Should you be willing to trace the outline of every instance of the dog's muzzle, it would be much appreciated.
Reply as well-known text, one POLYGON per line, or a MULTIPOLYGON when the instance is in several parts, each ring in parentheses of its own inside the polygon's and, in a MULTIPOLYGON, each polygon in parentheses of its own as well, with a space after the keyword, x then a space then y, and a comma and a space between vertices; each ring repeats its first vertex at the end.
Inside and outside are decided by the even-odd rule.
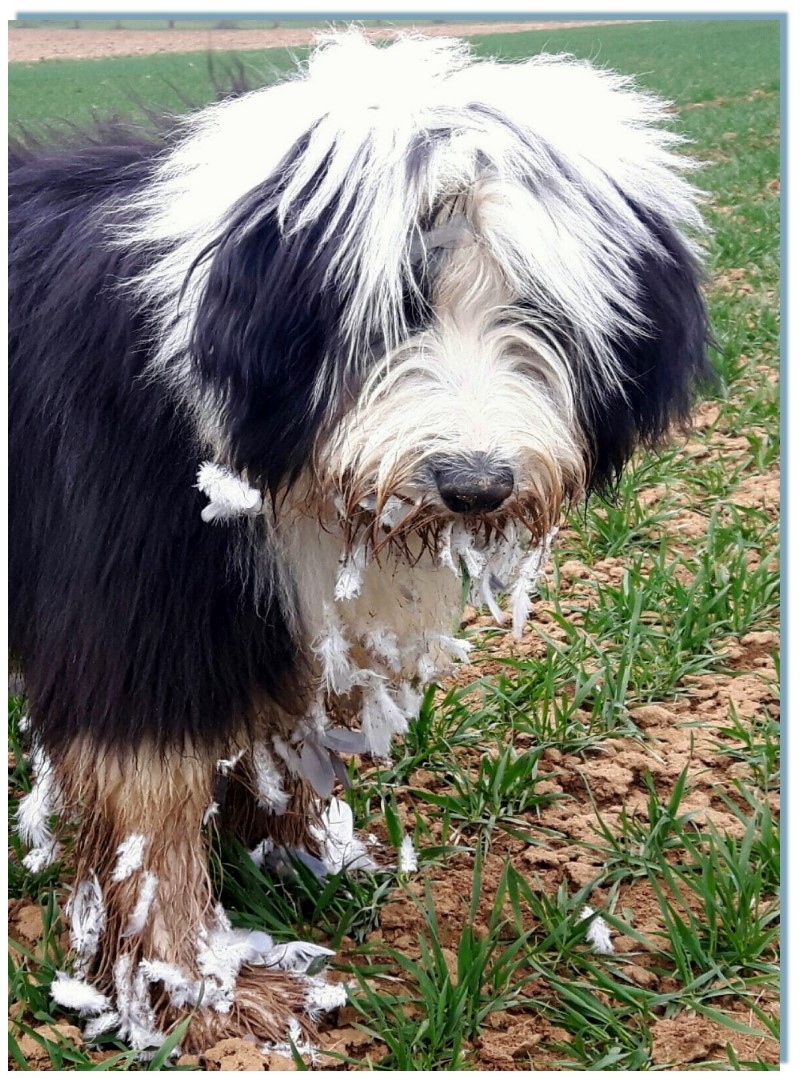
POLYGON ((446 507, 454 513, 473 515, 488 513, 499 509, 514 491, 514 474, 510 466, 495 459, 485 452, 476 452, 454 458, 445 458, 431 462, 430 468, 439 494, 446 507))

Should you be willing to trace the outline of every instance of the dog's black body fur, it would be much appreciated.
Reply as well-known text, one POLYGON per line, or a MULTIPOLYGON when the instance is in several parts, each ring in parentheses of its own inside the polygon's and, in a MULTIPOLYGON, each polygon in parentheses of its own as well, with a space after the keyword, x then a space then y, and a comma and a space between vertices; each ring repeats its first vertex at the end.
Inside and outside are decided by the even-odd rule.
POLYGON ((24 669, 28 704, 39 736, 54 754, 85 730, 101 743, 135 746, 148 739, 173 746, 224 737, 234 720, 239 723, 256 691, 291 704, 295 651, 277 602, 253 595, 258 572, 246 563, 253 545, 243 533, 259 525, 232 522, 209 528, 199 517, 205 499, 195 487, 198 453, 192 430, 162 387, 143 375, 149 352, 147 318, 125 286, 143 267, 127 251, 112 247, 99 214, 107 200, 125 198, 146 181, 160 145, 111 129, 100 143, 49 149, 14 147, 11 160, 10 272, 10 648, 24 669), (242 554, 234 560, 244 578, 232 579, 231 551, 240 545, 242 554))

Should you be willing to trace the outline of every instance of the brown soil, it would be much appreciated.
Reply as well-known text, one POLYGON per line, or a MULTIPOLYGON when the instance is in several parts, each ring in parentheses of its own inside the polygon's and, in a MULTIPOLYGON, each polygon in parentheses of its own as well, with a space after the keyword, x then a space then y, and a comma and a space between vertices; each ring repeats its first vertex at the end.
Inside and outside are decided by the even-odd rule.
MULTIPOLYGON (((8 37, 8 59, 12 62, 30 62, 59 59, 84 59, 164 53, 204 52, 217 50, 240 51, 311 44, 319 30, 311 28, 281 28, 273 30, 174 30, 156 31, 118 30, 114 31, 86 30, 10 29, 8 37)), ((417 31, 432 36, 468 36, 538 30, 552 30, 611 24, 629 20, 587 20, 589 21, 490 22, 416 27, 417 31)), ((399 31, 387 28, 367 30, 372 39, 391 39, 399 31)), ((403 32, 413 28, 404 25, 403 32)))

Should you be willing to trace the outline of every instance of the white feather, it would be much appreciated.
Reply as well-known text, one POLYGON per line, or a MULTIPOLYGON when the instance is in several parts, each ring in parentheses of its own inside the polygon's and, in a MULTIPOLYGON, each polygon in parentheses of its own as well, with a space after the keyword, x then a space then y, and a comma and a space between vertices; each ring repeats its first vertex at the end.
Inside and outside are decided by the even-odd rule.
POLYGON ((512 630, 515 637, 521 638, 530 612, 531 601, 530 594, 537 581, 543 574, 545 565, 550 555, 551 546, 557 530, 553 530, 537 548, 523 559, 518 572, 517 578, 511 590, 512 616, 512 630))
POLYGON ((149 982, 140 963, 135 969, 131 953, 125 953, 116 960, 113 969, 113 975, 116 998, 116 1010, 119 1015, 119 1035, 134 1049, 143 1051, 158 1047, 165 1039, 165 1034, 157 1029, 155 1015, 150 999, 149 982))
POLYGON ((319 945, 298 941, 274 945, 262 952, 262 960, 265 965, 296 973, 304 973, 315 959, 336 955, 334 951, 319 945))
POLYGON ((389 754, 393 735, 405 733, 408 728, 407 717, 392 697, 390 691, 382 680, 376 678, 363 692, 360 718, 362 730, 366 738, 368 751, 375 756, 384 757, 389 754))
POLYGON ((346 986, 340 983, 322 983, 313 985, 306 991, 305 1010, 314 1021, 318 1021, 323 1015, 335 1010, 346 1006, 348 998, 346 986))
POLYGON ((439 536, 437 553, 439 559, 443 566, 447 567, 459 580, 461 576, 460 570, 453 556, 452 542, 452 538, 454 523, 449 520, 442 529, 439 536))
POLYGON ((117 848, 117 859, 111 878, 112 882, 120 882, 125 880, 142 867, 148 839, 141 833, 133 833, 124 840, 117 848))
POLYGON ((412 686, 409 682, 401 682, 396 690, 398 705, 407 719, 412 720, 418 717, 423 698, 423 694, 412 686))
POLYGON ((288 807, 290 800, 290 795, 284 788, 282 776, 271 754, 263 743, 257 743, 253 746, 252 757, 256 790, 259 801, 267 808, 277 815, 283 814, 288 807))
POLYGON ((319 844, 321 858, 330 872, 336 873, 345 868, 352 870, 360 869, 369 871, 377 868, 377 864, 369 855, 363 842, 355 835, 352 811, 347 803, 339 799, 333 798, 324 811, 319 825, 312 825, 311 830, 313 836, 319 844))
POLYGON ((610 955, 615 951, 610 929, 606 921, 588 905, 583 908, 581 915, 582 920, 592 919, 586 930, 586 941, 591 944, 593 951, 598 954, 610 955))
POLYGON ((492 579, 492 572, 488 567, 482 576, 480 584, 480 599, 489 609, 497 624, 502 626, 505 622, 505 615, 497 602, 491 583, 492 579))
POLYGON ((109 1010, 110 1003, 107 997, 85 981, 68 975, 58 970, 50 988, 51 994, 56 1003, 62 1007, 77 1011, 84 1017, 98 1015, 109 1010))
POLYGON ((227 776, 233 771, 246 752, 246 748, 241 748, 229 758, 222 758, 217 761, 217 770, 223 775, 227 776))
POLYGON ((358 544, 343 559, 334 590, 334 599, 338 602, 346 600, 352 600, 360 594, 363 584, 364 573, 367 563, 367 553, 364 545, 358 544))
POLYGON ((61 844, 54 840, 50 840, 42 846, 33 848, 23 857, 22 862, 25 868, 34 875, 38 874, 55 863, 60 858, 63 849, 61 844))
POLYGON ((274 842, 270 839, 264 839, 248 852, 251 859, 258 869, 262 869, 265 864, 267 856, 274 850, 274 842))
POLYGON ((284 739, 277 735, 273 735, 272 740, 272 744, 276 754, 284 763, 292 776, 297 776, 302 774, 302 763, 299 755, 295 749, 284 739))
POLYGON ((242 964, 250 961, 253 954, 247 931, 232 929, 207 932, 201 935, 198 945, 198 966, 203 976, 216 978, 224 989, 233 990, 238 972, 242 964))
POLYGON ((95 956, 106 927, 106 912, 102 890, 96 875, 92 874, 90 878, 80 881, 76 886, 66 906, 66 913, 70 919, 70 938, 71 946, 80 958, 87 962, 95 956))
POLYGON ((293 1059, 295 1051, 303 1057, 308 1057, 313 1066, 318 1060, 317 1047, 307 1039, 297 1019, 291 1016, 287 1024, 287 1040, 282 1042, 267 1042, 261 1048, 266 1053, 273 1053, 293 1059))
POLYGON ((324 630, 316 636, 311 646, 320 663, 322 687, 329 692, 340 694, 347 693, 358 682, 358 673, 351 659, 350 646, 340 620, 329 603, 323 603, 324 630))
POLYGON ((31 756, 31 766, 35 779, 31 789, 19 802, 17 813, 17 827, 21 840, 27 845, 38 848, 51 848, 53 837, 49 819, 58 810, 60 802, 60 789, 52 762, 40 748, 34 747, 31 756))
POLYGON ((205 996, 204 983, 193 978, 182 968, 174 964, 158 960, 141 960, 140 968, 149 982, 154 983, 162 983, 169 994, 171 1003, 177 1008, 196 1007, 201 1001, 208 1006, 209 1002, 205 996))
POLYGON ((403 838, 398 857, 398 870, 402 873, 414 873, 418 871, 418 860, 417 853, 414 846, 412 837, 407 835, 403 838))
POLYGON ((476 537, 460 522, 454 526, 452 533, 452 548, 456 555, 463 560, 467 572, 471 578, 478 578, 486 563, 486 556, 484 552, 478 550, 475 545, 476 537))
POLYGON ((261 511, 263 500, 259 492, 230 470, 211 462, 204 462, 198 470, 196 487, 209 499, 209 504, 200 512, 204 522, 230 519, 239 516, 255 516, 261 511))
POLYGON ((463 663, 470 663, 470 654, 475 646, 471 642, 458 638, 442 634, 436 638, 441 644, 444 649, 463 663))
POLYGON ((399 643, 397 634, 387 626, 377 626, 368 630, 362 635, 361 640, 365 647, 390 668, 394 671, 398 671, 400 667, 401 656, 399 643))
POLYGON ((119 1014, 115 1011, 108 1011, 103 1013, 99 1016, 87 1022, 84 1027, 84 1039, 89 1040, 98 1037, 115 1029, 119 1026, 120 1020, 119 1014))
POLYGON ((136 904, 132 912, 124 936, 130 936, 141 932, 145 926, 159 887, 159 880, 156 874, 146 870, 142 875, 136 904))

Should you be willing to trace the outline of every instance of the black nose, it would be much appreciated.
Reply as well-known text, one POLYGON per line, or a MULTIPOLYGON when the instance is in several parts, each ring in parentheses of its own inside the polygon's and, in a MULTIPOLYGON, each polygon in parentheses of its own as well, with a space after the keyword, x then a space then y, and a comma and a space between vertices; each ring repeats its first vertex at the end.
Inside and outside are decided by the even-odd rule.
POLYGON ((487 453, 475 453, 432 463, 432 469, 437 488, 444 503, 453 512, 465 514, 479 514, 489 512, 500 507, 511 494, 514 486, 514 476, 511 468, 494 460, 487 453))

